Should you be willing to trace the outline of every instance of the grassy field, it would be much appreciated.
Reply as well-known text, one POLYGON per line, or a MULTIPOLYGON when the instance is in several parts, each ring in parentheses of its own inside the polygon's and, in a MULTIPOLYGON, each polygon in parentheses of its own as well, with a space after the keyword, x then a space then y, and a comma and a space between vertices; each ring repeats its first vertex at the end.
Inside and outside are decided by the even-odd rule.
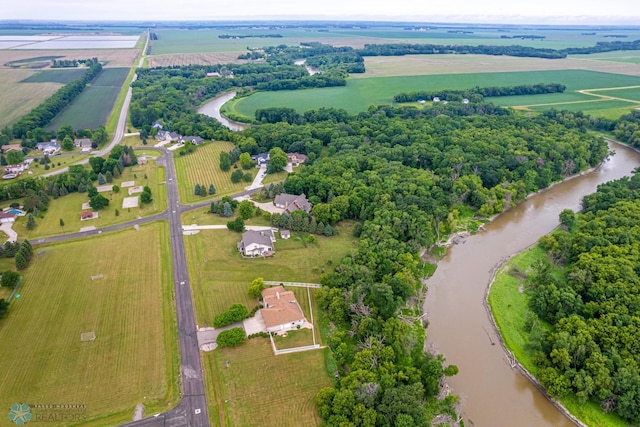
MULTIPOLYGON (((531 315, 528 305, 529 298, 527 293, 521 291, 524 282, 508 273, 509 269, 516 267, 522 272, 527 273, 530 265, 537 260, 546 256, 545 252, 537 246, 536 246, 514 257, 501 269, 492 285, 489 295, 489 303, 503 340, 506 345, 525 368, 535 376, 539 373, 533 357, 526 347, 529 334, 525 326, 527 317, 531 315)), ((628 425, 615 415, 603 413, 599 406, 591 401, 586 404, 579 403, 576 397, 572 396, 561 400, 571 413, 590 426, 624 427, 628 425)), ((543 323, 543 327, 550 328, 550 326, 543 323)), ((555 274, 561 274, 557 270, 555 274)))
POLYGON ((595 95, 605 96, 608 97, 612 97, 640 102, 640 87, 636 87, 634 88, 628 88, 605 90, 600 90, 591 92, 595 95))
MULTIPOLYGON (((216 141, 204 145, 197 148, 195 152, 184 156, 179 156, 175 158, 175 164, 181 202, 186 203, 193 203, 238 192, 243 191, 245 187, 251 184, 243 181, 233 184, 230 179, 232 172, 236 169, 232 169, 226 172, 219 169, 219 156, 220 152, 224 151, 228 152, 234 147, 232 143, 224 141, 216 141), (213 183, 217 193, 213 196, 202 197, 194 195, 194 187, 196 183, 203 184, 208 189, 209 185, 213 183)), ((244 172, 249 172, 255 177, 258 169, 254 168, 244 172)))
POLYGON ((63 86, 61 83, 23 83, 24 79, 28 79, 37 73, 31 70, 15 69, 0 69, 0 93, 2 93, 2 102, 0 102, 0 128, 11 124, 30 111, 56 92, 59 88, 63 86))
POLYGON ((130 71, 128 68, 106 68, 95 79, 72 103, 59 114, 54 119, 46 129, 53 130, 59 129, 63 125, 69 124, 75 129, 93 129, 105 125, 121 90, 122 85, 130 71))
MULTIPOLYGON (((131 420, 135 406, 143 402, 148 414, 166 410, 179 401, 178 380, 179 371, 175 312, 172 303, 172 277, 168 226, 164 222, 142 226, 139 231, 129 230, 73 242, 36 248, 33 262, 25 272, 20 298, 12 302, 7 318, 0 320, 0 338, 5 345, 0 347, 3 368, 0 374, 0 407, 7 408, 16 401, 37 404, 86 404, 87 425, 98 426, 116 425, 131 420), (81 342, 79 334, 92 331, 97 335, 94 341, 81 342), (92 281, 90 276, 104 274, 103 278, 92 281)), ((73 423, 65 422, 50 425, 69 425, 73 423)))
MULTIPOLYGON (((241 426, 299 426, 304 419, 304 425, 319 425, 320 421, 315 406, 314 397, 321 388, 331 384, 322 350, 275 356, 267 339, 255 338, 235 349, 219 349, 203 355, 203 366, 212 425, 241 426)), ((235 303, 243 303, 250 309, 258 303, 246 294, 250 282, 257 277, 263 277, 267 280, 284 280, 317 282, 322 273, 329 270, 355 246, 357 240, 352 235, 353 224, 345 223, 340 226, 340 235, 329 238, 318 236, 315 244, 304 243, 305 233, 294 233, 289 241, 277 240, 275 257, 267 259, 244 259, 238 253, 236 247, 240 234, 226 230, 203 231, 193 236, 184 236, 198 325, 211 324, 213 317, 235 303)), ((307 345, 312 343, 310 331, 297 331, 277 344, 278 348, 287 348, 298 345, 307 345)), ((303 288, 292 289, 308 319, 310 315, 307 290, 303 288)), ((318 312, 313 289, 310 294, 313 308, 313 324, 319 325, 318 312)), ((321 341, 316 328, 316 340, 321 341)))
POLYGON ((202 355, 210 418, 212 426, 242 427, 247 426, 277 427, 318 426, 321 421, 315 406, 315 395, 324 387, 332 384, 324 366, 324 350, 319 350, 275 356, 268 339, 257 338, 248 341, 240 347, 220 349, 202 355), (226 361, 230 361, 227 368, 226 361))
POLYGON ((111 200, 109 207, 99 211, 99 218, 90 220, 81 221, 80 216, 82 204, 89 201, 86 193, 72 193, 58 199, 52 199, 48 209, 43 218, 36 218, 37 227, 32 230, 26 230, 26 217, 19 218, 13 228, 19 234, 20 238, 25 237, 30 239, 55 235, 64 232, 77 232, 83 227, 95 226, 99 228, 136 219, 140 216, 147 216, 162 212, 167 208, 167 200, 165 184, 161 183, 165 181, 165 169, 157 167, 151 161, 146 165, 126 168, 120 178, 114 179, 114 183, 119 185, 124 181, 135 181, 135 185, 147 185, 151 188, 153 200, 150 205, 141 205, 137 208, 122 209, 122 198, 129 197, 127 188, 121 188, 120 193, 101 193, 111 200), (65 222, 64 231, 60 226, 60 218, 65 222), (114 215, 116 208, 119 212, 119 216, 114 215))
MULTIPOLYGON (((503 86, 538 83, 561 83, 567 86, 566 93, 542 95, 531 102, 526 101, 529 97, 523 99, 527 104, 542 103, 565 102, 569 99, 574 100, 593 100, 591 96, 572 92, 579 90, 640 85, 640 77, 579 70, 554 70, 550 71, 538 71, 491 73, 453 74, 348 79, 346 87, 323 88, 293 91, 261 92, 238 100, 231 104, 231 111, 253 118, 256 109, 271 107, 291 107, 301 112, 322 107, 342 108, 352 113, 364 111, 371 105, 390 104, 394 95, 403 92, 422 90, 455 89, 466 89, 476 86, 503 86)), ((488 99, 489 101, 510 103, 509 97, 488 99)))

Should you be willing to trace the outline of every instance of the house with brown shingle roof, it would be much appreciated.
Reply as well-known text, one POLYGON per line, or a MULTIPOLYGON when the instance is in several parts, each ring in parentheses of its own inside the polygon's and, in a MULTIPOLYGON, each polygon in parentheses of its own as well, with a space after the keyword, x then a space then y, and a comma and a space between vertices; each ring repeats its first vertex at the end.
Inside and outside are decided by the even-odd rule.
POLYGON ((261 312, 268 332, 276 333, 283 332, 301 327, 305 324, 306 320, 293 292, 285 290, 282 285, 262 290, 263 308, 261 312))
POLYGON ((275 207, 281 208, 285 210, 285 212, 290 213, 294 211, 301 210, 307 213, 310 213, 312 209, 312 205, 306 198, 305 194, 298 195, 294 195, 283 193, 275 196, 274 203, 275 207))

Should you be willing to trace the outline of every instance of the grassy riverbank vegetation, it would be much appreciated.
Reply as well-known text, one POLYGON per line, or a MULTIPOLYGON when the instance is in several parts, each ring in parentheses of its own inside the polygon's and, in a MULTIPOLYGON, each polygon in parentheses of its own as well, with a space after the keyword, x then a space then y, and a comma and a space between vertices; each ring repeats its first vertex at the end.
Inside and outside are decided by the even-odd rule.
POLYGON ((576 215, 566 210, 560 216, 562 227, 541 239, 537 247, 514 258, 493 284, 489 300, 499 328, 507 345, 530 372, 536 376, 551 395, 560 399, 571 412, 590 426, 622 426, 640 421, 640 396, 636 393, 640 383, 638 341, 638 298, 640 285, 634 267, 638 265, 638 238, 640 175, 602 184, 597 192, 583 198, 583 212, 576 215))

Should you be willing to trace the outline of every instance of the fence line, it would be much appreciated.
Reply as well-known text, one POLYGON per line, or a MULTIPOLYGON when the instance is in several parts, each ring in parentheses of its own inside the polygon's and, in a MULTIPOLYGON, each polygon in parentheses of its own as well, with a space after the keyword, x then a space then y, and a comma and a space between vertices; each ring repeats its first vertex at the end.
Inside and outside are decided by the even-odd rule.
POLYGON ((298 282, 276 281, 264 281, 265 285, 273 285, 277 286, 278 285, 295 287, 316 288, 321 288, 322 286, 321 284, 317 283, 298 282))

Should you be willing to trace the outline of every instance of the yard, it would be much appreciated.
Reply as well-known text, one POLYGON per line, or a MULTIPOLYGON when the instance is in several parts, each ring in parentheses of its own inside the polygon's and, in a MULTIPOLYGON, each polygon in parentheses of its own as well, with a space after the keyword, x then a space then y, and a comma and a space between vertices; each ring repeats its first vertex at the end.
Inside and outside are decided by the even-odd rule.
MULTIPOLYGON (((323 350, 274 356, 269 339, 255 337, 238 348, 217 350, 203 354, 203 365, 212 425, 241 426, 299 426, 302 419, 306 425, 319 425, 320 421, 315 406, 314 397, 321 388, 331 384, 330 375, 327 371, 323 350)), ((243 259, 238 253, 235 245, 240 238, 240 234, 226 230, 206 230, 192 236, 185 236, 185 244, 196 313, 196 322, 201 326, 212 323, 213 317, 235 303, 245 304, 250 310, 258 303, 247 295, 249 283, 255 279, 318 282, 321 274, 332 269, 346 253, 355 248, 356 238, 352 236, 353 223, 342 223, 339 235, 330 238, 316 236, 317 242, 312 244, 305 242, 306 233, 293 233, 291 240, 277 239, 275 257, 264 259, 243 259)), ((300 330, 277 342, 278 349, 312 344, 311 330, 300 330)), ((306 316, 310 320, 309 299, 306 288, 291 288, 306 316)), ((315 290, 310 290, 316 339, 320 343, 318 309, 315 300, 315 290)))
POLYGON ((101 194, 110 199, 110 205, 106 208, 98 211, 100 216, 96 219, 81 221, 82 204, 89 201, 86 193, 71 193, 58 199, 51 199, 49 207, 43 218, 36 218, 36 228, 32 230, 26 230, 26 217, 18 219, 13 228, 21 238, 25 237, 30 239, 60 234, 66 232, 77 232, 83 227, 95 226, 99 228, 119 223, 133 220, 139 217, 147 216, 162 212, 167 208, 167 200, 165 184, 165 168, 157 167, 152 160, 147 165, 130 167, 125 168, 120 178, 114 179, 114 183, 119 185, 126 181, 135 181, 135 185, 147 186, 151 187, 153 200, 151 204, 147 205, 140 204, 138 208, 122 209, 122 202, 125 197, 129 197, 128 188, 121 188, 119 193, 107 192, 101 194), (60 218, 64 223, 64 227, 60 227, 60 218), (115 215, 117 208, 119 215, 115 215))
MULTIPOLYGON (((148 414, 164 411, 176 404, 180 398, 177 386, 179 372, 177 339, 169 240, 169 229, 166 223, 158 222, 140 227, 140 231, 128 230, 71 242, 35 248, 31 266, 25 271, 19 299, 13 300, 6 318, 0 321, 0 357, 3 361, 3 368, 0 372, 0 407, 7 408, 18 401, 32 404, 67 404, 86 405, 85 414, 88 420, 81 425, 116 425, 131 420, 136 404, 144 404, 148 414), (95 340, 82 342, 79 336, 86 332, 95 332, 95 340)), ((69 421, 49 425, 70 425, 69 421)))
MULTIPOLYGON (((233 150, 234 144, 224 141, 215 141, 198 147, 193 153, 175 158, 176 175, 179 186, 180 199, 182 203, 196 203, 207 199, 207 197, 198 196, 194 194, 195 184, 203 184, 207 190, 210 184, 214 184, 216 191, 215 196, 208 196, 208 198, 219 197, 243 191, 252 182, 231 183, 231 175, 234 170, 222 171, 219 166, 219 156, 220 152, 233 150)), ((250 172, 254 178, 257 173, 258 168, 252 168, 245 172, 250 172)))

